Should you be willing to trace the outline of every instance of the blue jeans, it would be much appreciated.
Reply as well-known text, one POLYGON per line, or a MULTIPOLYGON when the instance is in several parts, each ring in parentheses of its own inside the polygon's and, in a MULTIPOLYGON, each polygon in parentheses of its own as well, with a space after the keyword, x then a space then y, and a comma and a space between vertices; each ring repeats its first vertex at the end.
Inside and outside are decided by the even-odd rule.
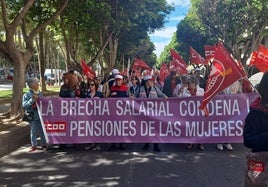
POLYGON ((34 120, 29 122, 30 123, 31 131, 30 130, 31 144, 33 146, 37 146, 37 136, 39 135, 40 139, 41 137, 40 146, 44 146, 46 143, 45 137, 44 134, 40 120, 34 120))

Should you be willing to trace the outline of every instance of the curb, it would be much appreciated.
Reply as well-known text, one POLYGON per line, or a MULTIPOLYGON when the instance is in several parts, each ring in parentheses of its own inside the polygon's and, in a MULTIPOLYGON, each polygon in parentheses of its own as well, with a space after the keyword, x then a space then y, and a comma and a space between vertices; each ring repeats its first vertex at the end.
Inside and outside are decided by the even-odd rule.
POLYGON ((20 124, 13 127, 11 127, 6 130, 0 132, 0 158, 6 155, 24 145, 30 142, 30 127, 28 123, 26 122, 21 122, 20 124))

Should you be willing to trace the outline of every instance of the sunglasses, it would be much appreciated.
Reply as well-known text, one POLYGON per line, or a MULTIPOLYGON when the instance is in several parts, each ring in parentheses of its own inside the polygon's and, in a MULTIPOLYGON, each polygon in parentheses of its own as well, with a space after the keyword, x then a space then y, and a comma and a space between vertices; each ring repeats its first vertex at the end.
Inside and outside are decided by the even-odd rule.
POLYGON ((95 86, 95 84, 90 84, 90 86, 95 86))

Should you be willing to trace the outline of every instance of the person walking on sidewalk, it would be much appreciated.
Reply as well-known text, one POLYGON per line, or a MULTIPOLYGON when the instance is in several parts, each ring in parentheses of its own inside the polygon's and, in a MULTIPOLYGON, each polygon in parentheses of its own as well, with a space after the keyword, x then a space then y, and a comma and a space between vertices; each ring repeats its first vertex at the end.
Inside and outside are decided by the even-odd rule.
POLYGON ((30 130, 31 146, 29 151, 32 152, 37 150, 37 136, 39 135, 40 139, 41 137, 40 145, 42 149, 46 150, 46 142, 42 126, 37 109, 36 103, 35 103, 38 99, 38 98, 43 96, 43 95, 39 90, 39 80, 35 78, 34 78, 27 80, 27 84, 30 90, 23 95, 22 105, 25 111, 26 112, 31 115, 32 119, 28 119, 28 121, 30 125, 30 130))

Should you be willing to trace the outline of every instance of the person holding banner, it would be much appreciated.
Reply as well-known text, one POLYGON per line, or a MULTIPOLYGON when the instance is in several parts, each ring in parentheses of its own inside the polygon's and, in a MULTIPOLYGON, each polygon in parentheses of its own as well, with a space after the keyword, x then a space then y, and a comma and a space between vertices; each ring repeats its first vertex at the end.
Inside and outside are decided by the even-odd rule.
MULTIPOLYGON (((235 94, 242 93, 242 91, 241 82, 239 81, 235 81, 233 84, 228 87, 223 91, 225 95, 226 94, 235 94)), ((223 143, 225 144, 218 143, 216 146, 217 149, 221 151, 225 148, 224 147, 228 150, 231 151, 233 150, 233 146, 229 143, 223 143)))
POLYGON ((140 88, 140 82, 138 77, 132 77, 131 80, 131 85, 133 86, 130 86, 127 93, 130 98, 136 98, 138 95, 140 88))
MULTIPOLYGON (((140 87, 140 90, 138 94, 138 98, 168 98, 159 88, 154 85, 154 80, 152 76, 150 75, 146 75, 144 78, 144 85, 140 87)), ((159 152, 161 151, 158 145, 158 143, 154 143, 154 151, 159 152)), ((150 145, 149 143, 145 143, 143 147, 143 150, 148 150, 150 145)))
POLYGON ((267 186, 268 176, 267 164, 268 160, 268 100, 268 70, 263 76, 261 80, 259 85, 258 90, 260 96, 250 105, 250 110, 248 114, 245 119, 245 124, 243 132, 244 145, 252 150, 246 154, 248 168, 246 171, 245 186, 267 186))
MULTIPOLYGON (((188 79, 187 80, 187 85, 189 85, 185 88, 184 89, 181 95, 181 97, 200 96, 203 96, 204 94, 204 89, 200 87, 199 88, 198 82, 198 78, 194 75, 190 75, 188 79)), ((203 151, 204 151, 204 145, 202 144, 198 144, 198 148, 203 151)), ((192 149, 193 148, 193 144, 189 144, 187 147, 188 149, 192 149)))
POLYGON ((103 96, 102 92, 98 91, 98 86, 99 86, 97 82, 94 80, 89 80, 88 84, 88 88, 89 88, 86 95, 87 95, 87 98, 103 98, 103 96))
POLYGON ((186 90, 188 86, 187 82, 189 78, 189 76, 187 75, 182 75, 181 78, 181 83, 177 84, 173 92, 173 97, 181 97, 184 90, 185 88, 186 90))
MULTIPOLYGON (((59 97, 66 98, 75 98, 76 96, 76 94, 77 80, 76 76, 72 73, 68 72, 69 73, 64 73, 63 76, 63 84, 60 89, 59 97)), ((60 144, 59 147, 59 149, 63 149, 67 146, 64 144, 60 144)))
POLYGON ((113 68, 112 73, 104 83, 103 85, 103 89, 102 91, 105 98, 106 98, 110 97, 111 91, 110 92, 111 87, 115 85, 115 77, 117 74, 121 74, 120 73, 118 69, 114 69, 113 68))
MULTIPOLYGON (((115 85, 112 86, 110 90, 110 97, 113 98, 121 98, 128 97, 127 93, 128 89, 128 88, 123 82, 123 76, 121 74, 117 74, 116 76, 115 74, 115 85)), ((112 143, 109 149, 111 151, 115 149, 116 149, 116 144, 114 143, 112 143)), ((119 143, 119 149, 121 150, 125 150, 125 146, 124 148, 123 143, 119 143)))
POLYGON ((63 85, 61 86, 59 96, 65 98, 75 98, 76 94, 75 96, 75 92, 77 85, 77 80, 74 74, 70 73, 67 73, 63 74, 63 85))
MULTIPOLYGON (((98 87, 99 85, 97 81, 95 80, 89 80, 88 85, 89 90, 88 88, 87 93, 87 95, 86 93, 87 98, 102 98, 104 97, 102 93, 103 92, 98 91, 98 87)), ((97 150, 95 149, 99 150, 100 148, 99 144, 95 143, 91 143, 93 144, 90 144, 90 146, 85 148, 86 149, 97 150)))
POLYGON ((163 92, 166 96, 171 97, 173 97, 173 92, 176 86, 176 85, 180 83, 180 79, 177 76, 175 71, 171 71, 170 74, 169 78, 168 76, 164 83, 163 88, 163 92))
POLYGON ((29 152, 32 152, 37 150, 37 137, 39 134, 41 141, 40 140, 40 145, 44 151, 45 150, 47 149, 46 142, 42 126, 39 116, 36 104, 35 102, 39 99, 38 98, 43 96, 42 92, 39 91, 39 80, 35 78, 31 79, 30 78, 27 82, 28 88, 29 86, 29 91, 24 94, 23 96, 22 105, 25 111, 27 111, 27 113, 32 114, 32 119, 29 119, 30 129, 31 146, 29 152))

